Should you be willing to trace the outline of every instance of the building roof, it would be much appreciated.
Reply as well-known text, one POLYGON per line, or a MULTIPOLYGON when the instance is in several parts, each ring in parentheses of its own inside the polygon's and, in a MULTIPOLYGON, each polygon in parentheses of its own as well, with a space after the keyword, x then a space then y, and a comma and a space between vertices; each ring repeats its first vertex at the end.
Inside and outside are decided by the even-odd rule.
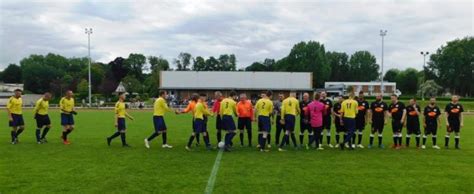
MULTIPOLYGON (((377 86, 381 85, 381 82, 325 82, 325 86, 334 85, 356 85, 373 86, 377 86)), ((396 82, 384 82, 382 83, 386 86, 396 86, 396 82)))
POLYGON ((304 72, 266 72, 226 71, 162 71, 160 77, 160 89, 190 89, 213 90, 224 90, 228 89, 247 90, 313 90, 312 81, 312 73, 304 72))

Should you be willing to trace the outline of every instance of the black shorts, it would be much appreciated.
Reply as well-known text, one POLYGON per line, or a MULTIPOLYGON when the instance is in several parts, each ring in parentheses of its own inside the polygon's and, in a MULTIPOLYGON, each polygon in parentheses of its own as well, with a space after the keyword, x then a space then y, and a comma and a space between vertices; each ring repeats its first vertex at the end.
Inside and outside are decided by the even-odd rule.
POLYGON ((50 125, 51 123, 50 119, 48 115, 44 115, 36 114, 35 116, 37 128, 40 128, 50 125))
POLYGON ((437 135, 437 128, 438 130, 437 122, 433 122, 435 123, 426 123, 425 131, 424 134, 427 135, 431 134, 433 135, 437 135))
POLYGON ((245 117, 239 117, 238 120, 238 129, 241 130, 247 129, 248 130, 252 130, 252 123, 251 118, 245 117))
POLYGON ((223 129, 222 120, 221 116, 219 115, 217 115, 216 118, 216 125, 215 126, 217 130, 222 130, 223 129))
POLYGON ((340 133, 344 132, 345 134, 346 130, 345 127, 340 124, 340 120, 341 119, 337 118, 333 121, 335 121, 336 133, 340 133))
POLYGON ((392 120, 392 129, 393 133, 401 133, 402 131, 403 125, 400 120, 392 120))
POLYGON ((323 129, 322 125, 321 127, 310 127, 312 128, 308 130, 312 130, 313 133, 314 131, 314 134, 321 134, 323 130, 323 129))
POLYGON ((359 131, 363 131, 365 129, 366 121, 365 123, 365 118, 357 118, 356 121, 356 130, 359 131))
POLYGON ((24 120, 22 115, 20 114, 11 114, 12 118, 12 121, 9 122, 9 126, 11 127, 15 127, 24 126, 24 120))
POLYGON ((449 124, 449 127, 447 127, 447 132, 452 132, 459 133, 460 131, 460 121, 458 120, 448 120, 449 124))
POLYGON ((407 134, 414 134, 419 135, 421 133, 420 128, 420 123, 415 121, 407 121, 407 134))
POLYGON ((301 133, 304 133, 307 129, 308 133, 311 129, 311 127, 308 121, 306 124, 303 119, 300 119, 300 129, 301 133))
POLYGON ((280 119, 281 121, 281 116, 276 116, 276 122, 275 120, 276 130, 279 131, 284 129, 284 125, 281 124, 280 119))
POLYGON ((383 119, 381 120, 372 120, 372 131, 373 133, 376 132, 380 134, 383 133, 385 122, 383 119))
POLYGON ((329 115, 325 115, 327 116, 323 116, 323 129, 325 129, 330 130, 331 128, 331 116, 329 115))

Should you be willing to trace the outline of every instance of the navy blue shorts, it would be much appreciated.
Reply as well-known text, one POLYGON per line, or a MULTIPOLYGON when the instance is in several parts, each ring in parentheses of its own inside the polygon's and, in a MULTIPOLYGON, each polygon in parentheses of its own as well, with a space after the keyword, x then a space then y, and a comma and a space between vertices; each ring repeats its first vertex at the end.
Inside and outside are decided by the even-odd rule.
POLYGON ((222 123, 224 130, 232 131, 236 130, 236 128, 234 120, 232 116, 228 115, 223 115, 222 119, 222 123))
POLYGON ((48 115, 44 115, 36 114, 35 116, 37 128, 42 128, 42 127, 50 125, 51 123, 50 119, 48 115))
POLYGON ((122 131, 122 130, 126 130, 126 125, 125 118, 118 118, 117 123, 117 130, 122 131))
POLYGON ((295 127, 295 117, 296 119, 295 115, 286 114, 284 119, 285 121, 285 130, 294 131, 295 127))
POLYGON ((167 129, 163 116, 153 116, 153 121, 154 127, 156 132, 165 131, 167 129))
POLYGON ((74 125, 74 119, 72 114, 69 114, 61 113, 61 125, 74 125))
POLYGON ((344 127, 348 133, 354 133, 355 131, 356 126, 356 122, 354 118, 345 118, 347 117, 343 118, 343 121, 344 127))
POLYGON ((271 122, 270 117, 266 116, 258 116, 258 125, 259 131, 261 131, 270 132, 271 130, 271 122))
POLYGON ((194 132, 197 133, 201 133, 206 132, 205 125, 205 121, 202 119, 195 119, 194 122, 195 129, 194 132))
POLYGON ((219 115, 217 115, 216 118, 216 125, 215 126, 217 130, 222 130, 223 129, 222 120, 221 116, 219 115))
POLYGON ((239 117, 238 120, 238 129, 241 130, 247 129, 248 130, 252 130, 252 123, 251 118, 245 117, 239 117))
POLYGON ((12 118, 12 121, 9 122, 9 126, 12 127, 24 126, 24 120, 22 115, 20 114, 11 114, 12 118))

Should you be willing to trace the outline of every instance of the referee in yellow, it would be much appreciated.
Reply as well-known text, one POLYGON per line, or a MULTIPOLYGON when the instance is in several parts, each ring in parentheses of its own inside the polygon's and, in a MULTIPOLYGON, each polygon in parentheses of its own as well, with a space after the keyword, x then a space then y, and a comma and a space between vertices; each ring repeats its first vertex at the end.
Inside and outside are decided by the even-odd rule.
POLYGON ((343 142, 341 143, 340 147, 343 151, 345 143, 349 143, 349 149, 353 150, 354 149, 351 143, 352 136, 354 135, 355 129, 355 119, 358 112, 358 103, 354 98, 354 94, 355 93, 351 92, 348 99, 343 101, 341 105, 341 117, 342 115, 341 125, 345 127, 347 135, 343 142))
POLYGON ((18 137, 24 130, 24 121, 22 113, 22 100, 21 96, 22 94, 22 90, 18 89, 16 89, 13 96, 9 98, 7 105, 7 110, 9 121, 9 126, 12 127, 11 136, 12 140, 11 144, 16 144, 20 141, 18 141, 18 137))

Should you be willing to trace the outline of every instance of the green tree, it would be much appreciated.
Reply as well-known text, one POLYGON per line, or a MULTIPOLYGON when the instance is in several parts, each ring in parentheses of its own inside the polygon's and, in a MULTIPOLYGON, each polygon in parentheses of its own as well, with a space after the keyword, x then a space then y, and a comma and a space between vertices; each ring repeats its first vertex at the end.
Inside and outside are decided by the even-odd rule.
POLYGON ((427 97, 433 97, 437 96, 441 93, 443 88, 439 85, 433 80, 427 80, 426 82, 420 85, 420 89, 418 93, 418 95, 423 95, 427 97))
POLYGON ((59 69, 62 67, 66 67, 61 65, 62 63, 61 57, 57 57, 57 55, 52 54, 48 54, 49 58, 46 61, 46 57, 41 55, 31 55, 28 57, 21 60, 20 64, 22 72, 22 76, 24 85, 24 89, 30 91, 34 93, 43 93, 50 90, 50 84, 59 78, 62 78, 64 74, 64 69, 59 69), (55 61, 56 58, 59 61, 55 61))
POLYGON ((219 65, 219 61, 214 57, 212 56, 207 59, 206 58, 204 70, 207 71, 219 71, 218 67, 219 65))
POLYGON ((88 96, 88 83, 86 79, 82 79, 79 83, 77 87, 77 92, 81 98, 82 97, 88 96))
POLYGON ((395 82, 397 81, 397 77, 400 73, 400 70, 396 69, 390 69, 385 73, 384 78, 384 80, 390 82, 395 82))
POLYGON ((5 70, 4 68, 2 79, 4 83, 22 83, 22 72, 21 67, 15 64, 10 64, 5 70))
POLYGON ((260 62, 256 62, 252 63, 249 67, 248 65, 245 69, 245 71, 268 71, 268 69, 265 65, 260 62))
POLYGON ((189 69, 192 57, 192 55, 188 53, 183 53, 183 52, 179 54, 177 59, 174 60, 174 64, 175 63, 177 67, 177 71, 188 71, 189 69))
POLYGON ((167 60, 160 56, 160 57, 153 56, 149 56, 148 59, 149 63, 151 67, 150 67, 152 71, 157 69, 159 71, 163 70, 164 71, 165 71, 169 70, 169 62, 167 60))
POLYGON ((349 61, 351 78, 352 80, 363 81, 373 81, 379 78, 379 66, 380 65, 376 64, 376 59, 374 55, 367 51, 358 51, 351 55, 351 56, 349 61))
POLYGON ((449 89, 451 93, 466 96, 472 96, 474 91, 474 84, 467 84, 474 82, 474 36, 469 36, 462 39, 458 39, 448 42, 446 45, 442 45, 435 53, 430 56, 430 60, 426 69, 427 79, 431 79, 434 74, 436 82, 445 88, 449 89))
POLYGON ((206 67, 206 62, 204 58, 200 56, 197 56, 197 57, 193 59, 193 68, 192 66, 193 71, 203 71, 210 70, 206 68, 207 66, 206 67))
POLYGON ((125 62, 128 67, 130 68, 130 72, 129 73, 139 80, 142 81, 144 80, 143 71, 144 69, 145 71, 146 57, 142 54, 131 53, 128 57, 125 62))
POLYGON ((407 94, 417 94, 418 86, 419 82, 418 77, 418 72, 416 69, 412 68, 408 68, 405 70, 400 72, 397 77, 396 80, 397 84, 397 88, 401 90, 402 93, 407 94))
POLYGON ((351 76, 349 62, 348 64, 349 57, 346 53, 336 52, 327 52, 326 55, 328 62, 331 67, 331 72, 329 80, 334 81, 347 81, 351 80, 351 76))
POLYGON ((122 84, 123 82, 125 89, 126 87, 127 92, 132 93, 141 93, 145 90, 144 89, 142 85, 142 82, 137 79, 133 76, 129 76, 131 75, 127 76, 122 79, 122 84))

